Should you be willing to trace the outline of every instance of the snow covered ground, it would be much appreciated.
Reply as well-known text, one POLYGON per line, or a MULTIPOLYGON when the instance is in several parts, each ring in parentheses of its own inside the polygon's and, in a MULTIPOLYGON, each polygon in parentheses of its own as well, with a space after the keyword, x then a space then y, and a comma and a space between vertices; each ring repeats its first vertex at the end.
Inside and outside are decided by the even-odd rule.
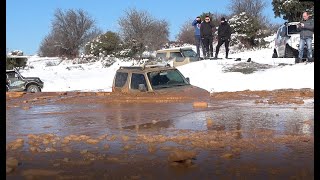
MULTIPOLYGON (((185 77, 189 77, 192 84, 212 92, 251 90, 268 90, 294 88, 294 89, 307 88, 314 89, 314 63, 306 63, 294 64, 294 59, 276 58, 278 59, 271 58, 272 52, 272 47, 232 54, 228 57, 242 58, 242 61, 235 61, 231 59, 211 60, 204 60, 177 67, 185 77), (246 62, 248 58, 252 58, 252 62, 272 65, 272 68, 257 71, 250 74, 244 74, 240 72, 225 72, 224 69, 233 65, 246 62), (285 63, 290 65, 279 66, 279 63, 285 63)), ((114 75, 117 69, 121 66, 127 66, 132 64, 132 62, 124 62, 119 59, 114 64, 109 67, 104 67, 100 61, 86 64, 74 64, 69 60, 62 61, 58 58, 42 58, 35 56, 31 56, 28 61, 28 65, 34 67, 20 71, 23 76, 40 77, 44 82, 44 87, 42 91, 48 92, 65 91, 111 91, 112 84, 114 75)), ((223 50, 218 57, 224 57, 223 50)))

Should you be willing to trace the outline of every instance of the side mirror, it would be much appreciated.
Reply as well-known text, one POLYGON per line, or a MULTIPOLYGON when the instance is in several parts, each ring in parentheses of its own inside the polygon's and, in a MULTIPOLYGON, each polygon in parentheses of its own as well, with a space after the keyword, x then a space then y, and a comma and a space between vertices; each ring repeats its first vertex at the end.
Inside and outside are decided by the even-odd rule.
POLYGON ((18 78, 19 77, 18 74, 15 74, 15 78, 18 78))
POLYGON ((139 91, 144 92, 147 90, 145 84, 139 84, 139 91))
POLYGON ((189 84, 190 82, 190 78, 188 76, 186 79, 188 82, 189 84))

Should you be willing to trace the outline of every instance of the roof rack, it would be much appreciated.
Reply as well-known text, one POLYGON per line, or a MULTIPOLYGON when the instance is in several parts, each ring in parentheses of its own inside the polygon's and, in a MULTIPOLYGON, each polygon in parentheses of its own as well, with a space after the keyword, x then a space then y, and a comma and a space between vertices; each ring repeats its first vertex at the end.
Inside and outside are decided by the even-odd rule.
POLYGON ((170 67, 170 64, 163 64, 147 65, 145 64, 141 66, 120 66, 120 69, 132 69, 143 70, 147 68, 157 68, 166 67, 170 67))

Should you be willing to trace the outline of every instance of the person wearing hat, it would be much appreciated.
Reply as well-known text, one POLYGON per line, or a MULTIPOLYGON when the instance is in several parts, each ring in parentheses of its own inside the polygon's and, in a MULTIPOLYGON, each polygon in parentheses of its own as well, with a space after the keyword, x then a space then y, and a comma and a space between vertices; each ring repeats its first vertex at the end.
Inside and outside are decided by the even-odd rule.
POLYGON ((195 30, 194 32, 196 44, 197 54, 198 57, 200 57, 200 46, 201 42, 200 29, 201 23, 201 19, 199 16, 192 22, 192 26, 194 26, 195 30))
POLYGON ((230 26, 227 22, 223 16, 221 19, 221 23, 218 28, 218 43, 216 47, 216 51, 215 56, 214 58, 217 59, 218 57, 219 50, 222 44, 224 43, 225 45, 226 56, 224 57, 228 58, 229 46, 229 44, 231 36, 231 31, 232 31, 230 26))

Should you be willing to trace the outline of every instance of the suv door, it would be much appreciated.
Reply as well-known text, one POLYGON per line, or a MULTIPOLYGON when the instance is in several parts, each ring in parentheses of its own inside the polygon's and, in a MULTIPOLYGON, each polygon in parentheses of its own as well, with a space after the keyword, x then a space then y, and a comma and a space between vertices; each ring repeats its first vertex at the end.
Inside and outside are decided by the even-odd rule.
POLYGON ((131 76, 130 87, 130 91, 135 92, 147 91, 149 90, 145 75, 141 73, 132 73, 131 76), (145 89, 143 90, 141 90, 141 89, 143 85, 145 89))
POLYGON ((279 51, 278 53, 279 57, 284 57, 285 53, 286 44, 287 32, 287 26, 285 25, 283 25, 281 29, 279 40, 280 41, 279 44, 279 51))
POLYGON ((117 72, 115 76, 114 82, 113 91, 118 91, 119 93, 126 84, 127 84, 128 74, 127 72, 117 72))
POLYGON ((25 89, 25 81, 22 80, 18 73, 17 73, 13 71, 12 72, 8 72, 6 73, 9 86, 10 91, 24 91, 25 89))

